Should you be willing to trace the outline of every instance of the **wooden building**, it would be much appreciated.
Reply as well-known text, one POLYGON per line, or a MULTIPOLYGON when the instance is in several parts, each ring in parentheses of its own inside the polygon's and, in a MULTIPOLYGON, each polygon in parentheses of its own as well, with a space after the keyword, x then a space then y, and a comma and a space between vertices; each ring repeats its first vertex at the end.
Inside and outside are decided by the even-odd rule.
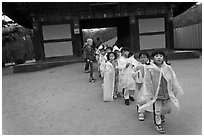
POLYGON ((194 2, 188 2, 184 3, 180 2, 176 3, 164 2, 122 2, 50 2, 3 2, 2 7, 3 13, 21 25, 28 28, 33 29, 34 35, 34 45, 35 59, 38 61, 43 61, 50 58, 74 56, 81 56, 83 43, 82 33, 82 29, 112 27, 117 27, 117 32, 118 40, 116 45, 121 46, 127 46, 131 51, 136 52, 140 50, 145 50, 161 48, 161 49, 174 50, 173 21, 173 17, 183 12, 196 3, 194 2))

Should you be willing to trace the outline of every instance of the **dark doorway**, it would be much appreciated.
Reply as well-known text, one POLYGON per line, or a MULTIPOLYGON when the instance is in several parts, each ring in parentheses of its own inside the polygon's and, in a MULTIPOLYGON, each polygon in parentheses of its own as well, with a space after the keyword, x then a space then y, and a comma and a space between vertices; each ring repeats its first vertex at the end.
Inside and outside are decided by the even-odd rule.
MULTIPOLYGON (((80 20, 80 28, 82 33, 82 28, 83 29, 100 28, 117 27, 117 40, 116 45, 119 47, 130 47, 130 32, 129 17, 119 17, 115 18, 111 18, 97 19, 92 19, 80 20)), ((81 32, 81 42, 84 43, 82 34, 81 32)))
POLYGON ((108 28, 98 28, 86 29, 82 29, 83 41, 87 40, 88 38, 92 38, 94 41, 96 45, 95 45, 96 47, 100 46, 99 43, 103 44, 105 46, 110 46, 112 47, 115 43, 117 40, 117 27, 110 27, 108 28), (97 41, 98 38, 100 42, 97 41))

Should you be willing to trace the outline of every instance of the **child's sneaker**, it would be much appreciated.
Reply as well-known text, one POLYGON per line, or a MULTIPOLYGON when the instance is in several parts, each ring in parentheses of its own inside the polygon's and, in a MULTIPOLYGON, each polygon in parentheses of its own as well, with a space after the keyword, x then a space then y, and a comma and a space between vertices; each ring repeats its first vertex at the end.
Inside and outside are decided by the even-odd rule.
POLYGON ((94 83, 95 81, 95 79, 93 78, 89 78, 89 82, 90 82, 94 83))
POLYGON ((128 105, 129 105, 129 99, 125 99, 125 104, 128 105))
POLYGON ((87 70, 84 70, 84 73, 89 73, 91 71, 87 70))
POLYGON ((158 132, 162 134, 166 132, 165 131, 164 128, 160 125, 156 125, 156 127, 155 127, 158 132))
POLYGON ((114 95, 113 98, 116 99, 117 99, 117 95, 114 95))
POLYGON ((93 77, 91 82, 94 83, 96 81, 93 77))
POLYGON ((164 123, 165 121, 165 116, 163 115, 161 115, 161 122, 164 123))
POLYGON ((129 97, 131 101, 134 101, 135 100, 134 97, 130 96, 129 97))
POLYGON ((138 103, 136 109, 139 114, 139 109, 140 105, 138 103))
POLYGON ((138 118, 140 121, 144 121, 144 113, 142 113, 140 112, 138 116, 138 118))
POLYGON ((119 93, 117 93, 117 97, 121 97, 123 96, 119 93))

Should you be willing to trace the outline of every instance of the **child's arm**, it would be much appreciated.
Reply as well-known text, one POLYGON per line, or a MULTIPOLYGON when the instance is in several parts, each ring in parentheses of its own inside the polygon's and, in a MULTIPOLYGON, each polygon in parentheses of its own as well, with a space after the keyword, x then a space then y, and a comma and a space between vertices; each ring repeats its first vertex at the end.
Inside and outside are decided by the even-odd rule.
POLYGON ((182 95, 184 93, 183 90, 180 85, 176 76, 176 75, 171 66, 169 66, 172 76, 172 90, 176 97, 176 95, 182 95))
POLYGON ((154 94, 155 92, 154 93, 153 80, 153 72, 154 74, 153 69, 150 68, 146 70, 146 76, 144 81, 145 81, 146 86, 146 90, 149 94, 151 97, 152 98, 156 95, 154 94))
POLYGON ((104 63, 103 61, 100 65, 100 70, 104 73, 106 65, 105 61, 104 63))

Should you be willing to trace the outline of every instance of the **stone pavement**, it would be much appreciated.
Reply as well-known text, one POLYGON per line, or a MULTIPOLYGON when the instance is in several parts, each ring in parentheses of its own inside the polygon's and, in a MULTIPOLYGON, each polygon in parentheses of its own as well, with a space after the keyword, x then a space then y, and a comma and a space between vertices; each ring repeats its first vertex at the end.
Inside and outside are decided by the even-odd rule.
MULTIPOLYGON (((145 135, 155 135, 159 134, 155 130, 151 113, 147 113, 146 118, 144 122, 138 121, 134 101, 129 106, 125 106, 123 98, 119 98, 113 102, 104 102, 102 98, 101 80, 98 76, 95 68, 95 76, 97 79, 96 83, 88 83, 88 74, 83 72, 84 64, 82 63, 78 63, 74 64, 68 65, 35 72, 6 75, 2 75, 2 133, 5 135, 145 135)), ((170 61, 176 73, 180 83, 185 93, 183 96, 179 97, 181 105, 181 112, 177 115, 172 113, 166 117, 166 122, 164 126, 167 135, 198 135, 202 134, 202 69, 202 58, 198 59, 178 60, 170 61)))

